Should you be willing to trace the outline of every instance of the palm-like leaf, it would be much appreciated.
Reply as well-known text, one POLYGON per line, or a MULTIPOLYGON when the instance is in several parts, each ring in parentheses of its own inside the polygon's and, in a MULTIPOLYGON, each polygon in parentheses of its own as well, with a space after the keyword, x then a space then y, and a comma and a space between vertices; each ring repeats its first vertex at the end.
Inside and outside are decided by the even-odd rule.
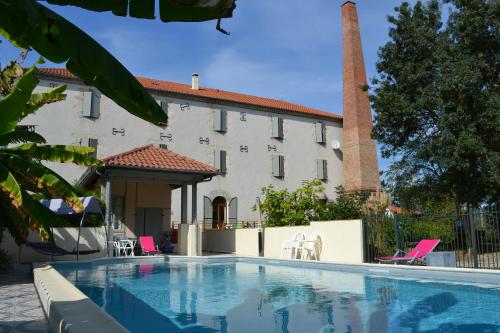
POLYGON ((32 142, 33 143, 46 143, 46 140, 39 134, 31 131, 25 130, 15 130, 0 135, 0 146, 4 146, 16 144, 32 142))
POLYGON ((29 229, 38 230, 42 236, 51 236, 50 230, 52 226, 64 223, 56 215, 33 198, 31 194, 39 194, 51 197, 60 197, 77 212, 84 209, 73 187, 57 174, 41 164, 41 161, 72 163, 89 166, 100 165, 100 162, 92 157, 93 148, 58 145, 37 145, 45 142, 44 138, 39 134, 29 131, 16 129, 20 121, 29 114, 35 111, 43 105, 64 99, 65 86, 61 86, 48 91, 34 94, 32 92, 39 82, 35 75, 36 71, 35 67, 30 68, 23 76, 19 77, 14 64, 0 71, 2 91, 7 93, 4 98, 0 99, 0 146, 7 146, 19 143, 25 143, 19 146, 0 148, 0 216, 10 232, 18 243, 25 242, 29 229))
POLYGON ((31 183, 36 185, 38 189, 43 189, 45 193, 50 193, 51 197, 61 198, 71 206, 77 213, 83 210, 82 204, 72 186, 59 175, 41 164, 22 157, 13 155, 4 162, 13 172, 17 179, 22 178, 31 183))
MULTIPOLYGON (((197 22, 217 19, 231 17, 235 7, 235 0, 219 0, 207 2, 206 0, 159 0, 159 9, 161 20, 165 22, 179 21, 186 22, 197 22)), ((126 16, 128 12, 131 17, 150 19, 155 19, 155 4, 156 0, 132 0, 128 1, 120 0, 46 0, 52 4, 77 6, 89 10, 100 12, 110 11, 117 16, 126 16)))
POLYGON ((0 95, 5 95, 9 94, 14 83, 17 79, 23 75, 23 70, 22 66, 18 62, 12 61, 9 65, 5 66, 0 73, 0 95))
POLYGON ((32 94, 27 104, 27 108, 23 115, 24 116, 33 113, 41 107, 45 105, 63 100, 66 98, 66 95, 62 93, 66 90, 66 85, 62 85, 41 93, 36 93, 32 94))
POLYGON ((28 143, 20 146, 11 148, 9 152, 25 158, 29 158, 39 160, 62 163, 72 163, 84 166, 98 166, 103 163, 90 155, 94 152, 94 148, 90 147, 71 146, 61 145, 37 145, 32 143, 28 143))
POLYGON ((11 91, 7 96, 0 100, 0 134, 8 132, 16 128, 18 123, 26 109, 26 106, 31 97, 31 94, 39 82, 35 75, 35 67, 33 66, 16 82, 11 91))
POLYGON ((64 18, 33 0, 5 0, 0 2, 0 33, 6 38, 25 48, 32 48, 49 60, 56 63, 66 63, 67 69, 84 81, 86 84, 94 86, 129 112, 148 121, 155 123, 165 123, 168 118, 153 98, 131 73, 106 50, 81 30, 64 18))

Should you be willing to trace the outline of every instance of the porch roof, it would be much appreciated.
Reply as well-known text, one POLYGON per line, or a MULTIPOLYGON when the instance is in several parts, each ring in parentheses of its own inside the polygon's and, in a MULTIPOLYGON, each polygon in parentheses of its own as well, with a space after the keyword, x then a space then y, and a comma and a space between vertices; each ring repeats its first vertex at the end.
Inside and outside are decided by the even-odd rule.
POLYGON ((163 148, 156 147, 152 145, 148 145, 102 159, 107 167, 130 167, 140 169, 152 169, 170 171, 196 173, 210 175, 217 175, 219 170, 211 166, 188 157, 163 148))
MULTIPOLYGON (((166 149, 157 147, 153 145, 149 145, 130 150, 119 154, 110 156, 103 159, 106 174, 113 179, 133 180, 142 181, 159 181, 175 185, 180 185, 185 183, 200 182, 219 174, 219 169, 191 158, 166 149)), ((95 168, 89 168, 82 176, 78 183, 82 185, 87 185, 94 182, 102 173, 95 168)))

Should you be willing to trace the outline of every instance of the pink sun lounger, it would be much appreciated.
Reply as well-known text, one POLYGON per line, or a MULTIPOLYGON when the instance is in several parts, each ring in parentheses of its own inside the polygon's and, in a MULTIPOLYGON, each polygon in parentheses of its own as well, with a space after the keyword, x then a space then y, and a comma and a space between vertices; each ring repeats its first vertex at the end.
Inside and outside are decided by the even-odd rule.
POLYGON ((152 236, 140 236, 139 240, 141 245, 142 253, 148 255, 153 254, 159 254, 160 252, 158 249, 158 247, 154 245, 154 241, 152 236))
POLYGON ((382 263, 383 262, 404 263, 408 263, 410 264, 416 261, 424 262, 426 255, 434 250, 441 240, 422 240, 414 247, 412 251, 402 257, 403 251, 399 250, 392 256, 378 257, 374 259, 382 263))

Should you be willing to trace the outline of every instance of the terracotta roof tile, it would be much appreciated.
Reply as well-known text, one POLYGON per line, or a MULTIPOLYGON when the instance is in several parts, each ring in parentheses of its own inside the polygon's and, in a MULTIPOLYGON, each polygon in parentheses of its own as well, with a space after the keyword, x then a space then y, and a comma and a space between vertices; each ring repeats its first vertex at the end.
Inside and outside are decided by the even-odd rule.
MULTIPOLYGON (((200 97, 243 104, 252 106, 256 106, 285 111, 299 113, 328 118, 334 120, 343 120, 342 116, 312 108, 284 101, 260 97, 214 89, 202 87, 198 90, 193 90, 190 85, 183 84, 140 77, 137 77, 140 83, 147 89, 184 95, 200 97)), ((39 72, 43 75, 62 78, 73 79, 79 79, 64 68, 39 68, 39 72)))
POLYGON ((156 147, 152 145, 148 145, 119 154, 108 157, 103 159, 106 166, 129 167, 152 169, 181 172, 196 173, 212 175, 219 174, 219 170, 209 165, 166 149, 156 147))

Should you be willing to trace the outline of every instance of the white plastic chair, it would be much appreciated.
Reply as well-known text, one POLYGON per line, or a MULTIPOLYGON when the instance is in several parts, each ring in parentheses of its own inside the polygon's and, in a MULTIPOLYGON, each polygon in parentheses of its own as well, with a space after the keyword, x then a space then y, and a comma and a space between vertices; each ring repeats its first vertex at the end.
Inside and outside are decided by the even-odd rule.
POLYGON ((304 239, 304 234, 300 232, 298 232, 289 240, 284 240, 282 243, 280 257, 283 257, 283 253, 288 250, 290 250, 290 258, 293 259, 297 259, 298 254, 298 250, 301 245, 301 244, 304 239))
POLYGON ((321 254, 322 244, 321 237, 316 232, 312 232, 314 233, 309 234, 307 238, 302 242, 300 247, 301 259, 309 258, 310 259, 319 260, 320 252, 321 254))
POLYGON ((123 254, 122 253, 126 256, 127 256, 124 245, 123 247, 122 244, 122 242, 118 241, 114 241, 113 243, 114 251, 116 256, 119 257, 123 254))

